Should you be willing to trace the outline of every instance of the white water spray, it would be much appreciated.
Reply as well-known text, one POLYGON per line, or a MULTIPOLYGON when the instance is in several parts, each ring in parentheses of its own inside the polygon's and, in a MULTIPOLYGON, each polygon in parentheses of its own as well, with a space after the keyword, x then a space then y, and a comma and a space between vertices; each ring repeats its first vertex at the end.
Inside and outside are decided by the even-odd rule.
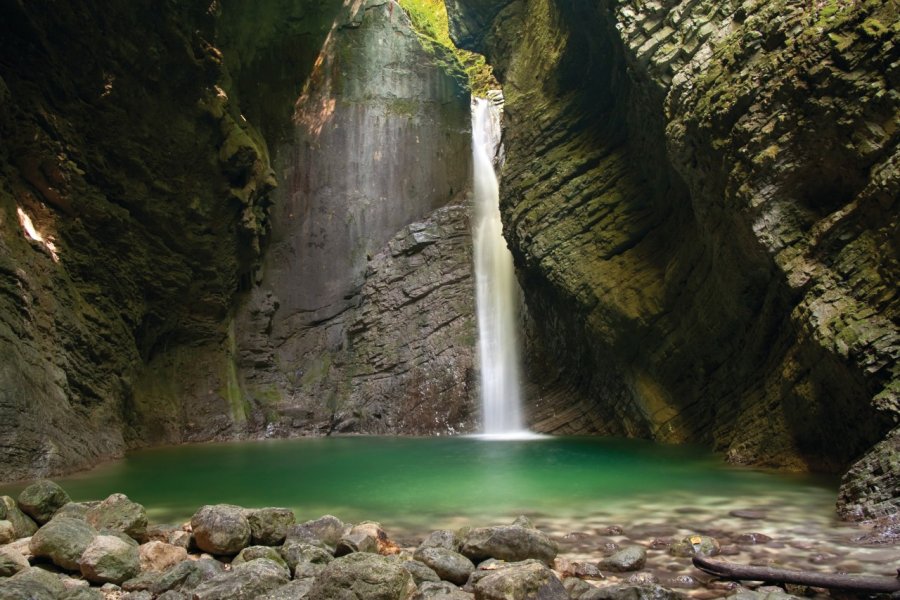
POLYGON ((499 206, 499 187, 492 160, 499 145, 500 137, 499 109, 489 100, 476 99, 473 105, 473 159, 475 210, 473 231, 480 360, 483 433, 490 437, 518 437, 528 433, 524 426, 521 407, 520 374, 520 357, 517 318, 519 308, 518 289, 514 274, 512 256, 503 237, 499 206))

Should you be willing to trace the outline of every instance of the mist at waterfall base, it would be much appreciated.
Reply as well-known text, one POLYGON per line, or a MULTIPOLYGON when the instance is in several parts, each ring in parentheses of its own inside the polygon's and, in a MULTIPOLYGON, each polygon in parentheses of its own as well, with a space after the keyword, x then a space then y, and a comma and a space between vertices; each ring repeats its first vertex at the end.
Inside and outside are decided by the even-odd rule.
POLYGON ((473 102, 472 121, 473 143, 473 187, 474 195, 473 240, 474 267, 475 273, 482 417, 482 437, 489 439, 521 439, 533 435, 525 429, 521 407, 520 370, 520 343, 518 332, 519 291, 515 277, 512 256, 503 237, 499 203, 499 185, 492 161, 500 142, 500 109, 487 99, 475 98, 473 102))

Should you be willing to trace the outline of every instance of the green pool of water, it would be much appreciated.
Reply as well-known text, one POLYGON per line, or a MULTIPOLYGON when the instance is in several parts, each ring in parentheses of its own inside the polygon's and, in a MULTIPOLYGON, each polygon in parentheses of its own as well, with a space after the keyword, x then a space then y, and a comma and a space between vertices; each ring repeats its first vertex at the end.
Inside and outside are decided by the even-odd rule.
MULTIPOLYGON (((380 521, 390 530, 416 534, 439 527, 506 522, 519 514, 579 520, 600 516, 631 518, 641 514, 686 513, 699 506, 781 507, 831 518, 836 482, 818 479, 730 468, 718 458, 693 448, 666 446, 631 440, 561 437, 516 441, 492 441, 473 438, 336 437, 184 446, 142 451, 76 476, 55 479, 77 500, 101 499, 118 491, 147 507, 153 522, 181 522, 203 504, 232 503, 248 507, 283 506, 294 508, 300 521, 331 513, 350 523, 366 519, 380 521)), ((0 493, 14 493, 23 486, 8 487, 0 493)))

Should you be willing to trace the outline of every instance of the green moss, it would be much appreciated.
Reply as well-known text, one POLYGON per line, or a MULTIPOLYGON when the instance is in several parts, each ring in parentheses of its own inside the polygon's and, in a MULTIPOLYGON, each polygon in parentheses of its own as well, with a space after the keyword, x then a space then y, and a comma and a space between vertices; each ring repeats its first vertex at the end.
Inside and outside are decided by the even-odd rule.
POLYGON ((415 115, 418 109, 418 103, 412 99, 398 98, 389 103, 387 109, 390 114, 401 116, 411 117, 415 115))
POLYGON ((330 354, 324 353, 313 360, 300 379, 300 384, 304 387, 316 385, 324 381, 330 371, 332 362, 332 358, 330 354))
POLYGON ((890 33, 890 31, 882 22, 875 18, 868 18, 862 23, 860 27, 865 34, 874 39, 879 39, 890 33))
POLYGON ((236 351, 236 341, 234 329, 234 322, 229 323, 228 334, 228 351, 225 358, 225 371, 223 379, 224 388, 221 393, 227 400, 231 409, 233 421, 238 424, 246 423, 249 406, 248 407, 243 396, 237 373, 237 369, 235 361, 236 351))
POLYGON ((838 51, 842 52, 848 49, 857 40, 856 36, 852 34, 842 35, 835 33, 830 33, 829 37, 838 51))

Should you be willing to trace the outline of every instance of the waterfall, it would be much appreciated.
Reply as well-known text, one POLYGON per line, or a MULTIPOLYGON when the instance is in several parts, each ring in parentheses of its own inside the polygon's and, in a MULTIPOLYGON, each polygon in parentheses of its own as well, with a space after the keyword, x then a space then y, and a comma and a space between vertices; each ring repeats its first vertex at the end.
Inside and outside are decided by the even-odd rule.
POLYGON ((487 99, 475 99, 473 103, 473 164, 475 205, 473 229, 477 314, 478 321, 483 432, 489 436, 506 436, 526 433, 522 418, 520 380, 520 347, 517 322, 519 306, 519 292, 514 274, 512 256, 503 237, 499 206, 499 187, 492 159, 496 154, 500 139, 500 109, 487 99))

